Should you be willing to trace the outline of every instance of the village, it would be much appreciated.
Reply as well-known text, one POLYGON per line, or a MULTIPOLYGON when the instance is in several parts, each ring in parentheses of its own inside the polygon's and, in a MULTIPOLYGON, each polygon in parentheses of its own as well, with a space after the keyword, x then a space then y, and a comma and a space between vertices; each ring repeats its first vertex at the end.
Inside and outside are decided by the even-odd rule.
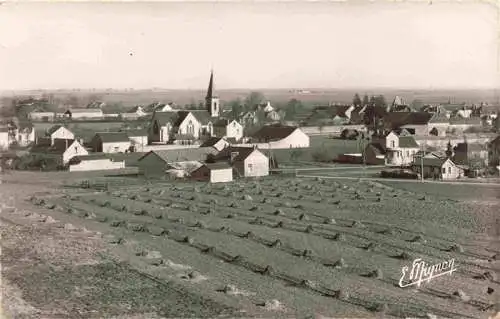
POLYGON ((289 166, 298 152, 316 154, 309 164, 319 163, 386 166, 380 175, 384 177, 421 179, 428 178, 436 180, 456 180, 464 177, 497 176, 500 152, 497 111, 493 106, 444 103, 439 105, 422 104, 419 110, 397 95, 388 106, 376 96, 361 98, 356 94, 351 105, 332 103, 295 112, 292 119, 286 117, 286 110, 275 109, 270 101, 253 106, 248 110, 239 112, 223 107, 215 91, 214 75, 212 70, 203 109, 190 110, 178 108, 172 103, 155 102, 147 106, 136 106, 122 113, 104 114, 102 108, 104 103, 94 102, 83 108, 69 108, 61 113, 41 111, 38 106, 27 114, 27 122, 12 117, 4 119, 0 130, 3 170, 13 169, 85 171, 132 170, 147 178, 189 178, 214 182, 227 182, 239 177, 261 177, 279 169, 281 163, 289 166), (106 123, 101 128, 81 135, 71 130, 67 124, 105 121, 105 117, 120 118, 121 123, 140 120, 138 127, 114 130, 105 129, 106 123), (352 152, 336 151, 336 140, 348 141, 353 145, 352 152), (310 141, 319 138, 334 142, 322 145, 324 155, 310 141), (36 128, 40 122, 46 126, 45 130, 36 128))

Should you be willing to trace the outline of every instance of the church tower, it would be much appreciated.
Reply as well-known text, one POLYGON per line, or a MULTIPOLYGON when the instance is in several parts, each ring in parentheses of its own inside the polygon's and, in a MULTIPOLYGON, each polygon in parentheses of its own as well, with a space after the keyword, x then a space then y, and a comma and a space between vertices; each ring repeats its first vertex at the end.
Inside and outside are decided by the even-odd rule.
POLYGON ((212 69, 209 84, 206 97, 205 99, 206 107, 206 108, 209 113, 211 117, 219 117, 220 107, 220 103, 219 98, 214 95, 213 73, 212 69))

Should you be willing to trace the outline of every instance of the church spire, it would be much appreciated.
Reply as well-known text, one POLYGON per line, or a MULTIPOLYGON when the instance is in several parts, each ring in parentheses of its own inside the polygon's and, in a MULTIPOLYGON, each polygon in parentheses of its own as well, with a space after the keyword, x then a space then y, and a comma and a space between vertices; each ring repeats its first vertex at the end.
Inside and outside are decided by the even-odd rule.
POLYGON ((219 100, 214 94, 214 85, 213 74, 213 70, 212 68, 206 97, 206 108, 208 112, 209 112, 211 117, 218 117, 219 115, 219 100))
POLYGON ((213 98, 213 69, 211 69, 211 73, 208 88, 206 98, 207 100, 213 98))

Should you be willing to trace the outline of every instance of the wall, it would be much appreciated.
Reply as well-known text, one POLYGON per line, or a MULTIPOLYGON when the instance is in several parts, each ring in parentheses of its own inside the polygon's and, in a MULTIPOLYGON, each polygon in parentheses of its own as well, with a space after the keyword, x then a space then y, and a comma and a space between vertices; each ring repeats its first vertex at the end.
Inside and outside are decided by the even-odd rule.
POLYGON ((48 120, 53 120, 55 117, 55 113, 53 112, 40 112, 38 113, 31 113, 29 114, 29 118, 33 120, 44 120, 44 118, 48 118, 48 120))
POLYGON ((8 149, 9 145, 9 133, 7 132, 0 132, 0 149, 8 149))
POLYGON ((210 173, 210 182, 214 183, 221 182, 229 182, 233 180, 233 172, 232 168, 226 168, 228 169, 223 169, 211 170, 210 173))
POLYGON ((139 173, 147 177, 151 177, 162 178, 165 176, 166 167, 166 163, 157 156, 152 153, 138 161, 139 173))
POLYGON ((22 146, 26 146, 33 142, 35 142, 35 130, 34 128, 28 133, 22 132, 17 134, 17 140, 18 144, 22 146))
POLYGON ((76 141, 74 141, 63 154, 63 163, 65 164, 72 158, 77 155, 86 155, 90 154, 88 152, 81 144, 76 141))
POLYGON ((77 119, 94 118, 103 118, 104 116, 105 115, 101 112, 87 112, 83 113, 72 113, 71 116, 72 119, 77 119))
POLYGON ((363 125, 337 125, 333 126, 323 126, 320 130, 320 126, 301 126, 300 128, 305 134, 310 135, 340 135, 340 134, 344 129, 348 129, 361 131, 365 131, 366 127, 363 125))
POLYGON ((243 175, 246 177, 269 176, 269 159, 265 155, 258 151, 256 151, 249 155, 242 164, 244 165, 239 165, 240 172, 243 171, 243 175))
POLYGON ((442 179, 456 179, 460 176, 463 176, 463 171, 455 165, 453 164, 449 161, 448 161, 446 162, 445 162, 442 168, 443 171, 443 169, 445 170, 444 174, 442 170, 441 175, 442 179))
POLYGON ((395 134, 392 132, 391 132, 386 136, 385 141, 385 147, 387 148, 391 148, 395 149, 399 148, 399 137, 395 134))
POLYGON ((182 135, 188 134, 188 125, 190 121, 192 121, 193 127, 193 133, 192 135, 198 140, 201 129, 201 125, 199 121, 194 117, 192 113, 189 113, 184 120, 180 125, 178 130, 178 134, 184 134, 182 135))
POLYGON ((225 136, 222 137, 236 138, 234 139, 239 140, 243 137, 243 127, 238 122, 234 121, 233 122, 228 124, 226 128, 225 136))
POLYGON ((148 143, 148 137, 146 136, 132 136, 128 138, 136 145, 147 145, 148 143))
POLYGON ((131 144, 130 145, 130 141, 126 141, 128 142, 118 142, 106 143, 102 143, 102 152, 107 153, 123 153, 128 150, 131 144))
POLYGON ((75 137, 73 133, 64 127, 60 127, 60 128, 53 133, 52 132, 51 138, 51 142, 53 146, 54 143, 54 139, 74 139, 75 137))
POLYGON ((79 171, 105 170, 118 169, 126 168, 125 167, 125 163, 124 161, 118 162, 113 162, 109 159, 99 159, 101 160, 83 161, 78 164, 72 165, 70 165, 69 170, 70 172, 79 171))

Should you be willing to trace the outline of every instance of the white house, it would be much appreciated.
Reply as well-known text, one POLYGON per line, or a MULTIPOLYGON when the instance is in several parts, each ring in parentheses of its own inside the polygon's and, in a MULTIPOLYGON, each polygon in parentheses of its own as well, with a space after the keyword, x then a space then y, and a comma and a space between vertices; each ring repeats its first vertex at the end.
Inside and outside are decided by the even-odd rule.
POLYGON ((79 109, 75 108, 76 109, 68 109, 66 112, 62 113, 62 117, 68 118, 71 119, 97 119, 104 118, 104 114, 102 110, 97 108, 83 108, 79 109))
POLYGON ((34 143, 36 139, 34 126, 30 124, 20 124, 15 133, 16 140, 19 146, 27 146, 32 143, 34 143))
POLYGON ((34 157, 43 159, 52 160, 59 165, 65 165, 74 157, 78 155, 88 155, 88 152, 78 141, 69 139, 55 139, 53 145, 46 145, 42 144, 33 146, 30 150, 30 154, 34 157))
POLYGON ((75 135, 68 129, 65 127, 61 125, 53 125, 47 132, 47 137, 49 137, 51 141, 51 145, 53 145, 55 139, 64 139, 71 140, 75 139, 75 135))
POLYGON ((222 151, 213 157, 215 162, 226 162, 231 164, 237 174, 242 177, 252 177, 269 176, 269 158, 257 148, 253 147, 231 147, 226 148, 222 151))
POLYGON ((134 130, 128 130, 124 132, 127 133, 132 145, 136 151, 140 151, 142 146, 144 146, 148 144, 148 137, 147 130, 143 129, 138 129, 134 130))
POLYGON ((423 160, 419 160, 412 163, 412 170, 420 174, 423 166, 424 178, 429 178, 447 180, 456 179, 464 176, 464 169, 456 165, 451 159, 447 158, 443 159, 433 158, 425 158, 424 156, 423 160))
POLYGON ((385 154, 385 165, 392 166, 409 166, 413 162, 415 155, 419 150, 419 146, 412 135, 398 135, 395 131, 391 131, 391 132, 384 136, 380 137, 372 136, 372 143, 379 143, 384 148, 385 154))
POLYGON ((205 163, 190 174, 191 178, 195 180, 202 181, 209 181, 210 183, 231 182, 233 179, 233 168, 227 163, 205 163))
POLYGON ((263 127, 251 136, 251 143, 256 144, 267 144, 268 148, 276 149, 295 148, 308 148, 310 145, 310 139, 308 135, 304 133, 301 129, 297 127, 287 126, 280 126, 270 125, 263 127))
POLYGON ((0 150, 5 150, 9 148, 9 131, 8 127, 0 127, 0 150))
POLYGON ((124 153, 129 151, 131 146, 131 142, 126 132, 98 132, 93 138, 90 143, 94 152, 105 153, 124 153))
POLYGON ((220 137, 229 138, 233 138, 237 141, 241 140, 243 136, 243 126, 235 120, 221 119, 213 124, 214 134, 215 136, 220 137))
POLYGON ((70 172, 83 171, 110 170, 125 168, 125 161, 115 161, 111 158, 104 154, 91 154, 87 155, 78 155, 72 158, 68 163, 70 172))

